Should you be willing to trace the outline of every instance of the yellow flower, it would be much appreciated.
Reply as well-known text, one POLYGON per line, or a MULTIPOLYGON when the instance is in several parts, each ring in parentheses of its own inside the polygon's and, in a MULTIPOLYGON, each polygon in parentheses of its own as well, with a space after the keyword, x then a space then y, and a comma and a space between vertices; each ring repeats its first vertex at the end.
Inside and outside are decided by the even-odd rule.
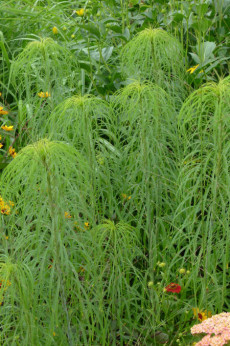
POLYGON ((64 215, 66 219, 69 219, 73 217, 67 212, 66 211, 64 215))
POLYGON ((13 126, 2 125, 1 128, 2 129, 6 131, 13 131, 13 126))
POLYGON ((200 322, 201 322, 211 317, 212 315, 211 311, 204 310, 204 311, 199 310, 199 308, 192 308, 195 318, 196 316, 200 322))
POLYGON ((180 275, 181 274, 185 274, 186 273, 186 269, 182 268, 180 269, 179 270, 180 275))
POLYGON ((158 262, 158 266, 161 268, 165 267, 166 265, 166 263, 162 262, 158 262))
POLYGON ((186 274, 188 274, 189 276, 190 272, 189 269, 188 271, 187 269, 186 274))
POLYGON ((10 213, 10 209, 9 205, 8 205, 3 202, 4 203, 0 205, 1 210, 1 214, 5 215, 9 215, 10 213))
POLYGON ((7 241, 9 237, 7 236, 5 236, 5 238, 7 241))
POLYGON ((15 158, 17 154, 14 148, 13 149, 11 145, 8 150, 9 154, 14 158, 15 158))
POLYGON ((89 226, 89 222, 85 222, 84 225, 85 228, 87 229, 89 226))
POLYGON ((188 73, 189 71, 191 75, 197 68, 198 68, 199 64, 195 66, 190 68, 190 69, 187 70, 188 73))
POLYGON ((76 11, 76 14, 79 16, 83 16, 84 14, 84 10, 82 7, 81 9, 76 11))
POLYGON ((129 196, 126 194, 122 193, 121 196, 125 199, 130 200, 131 198, 131 196, 129 196))
POLYGON ((10 112, 3 110, 3 109, 2 105, 0 108, 0 115, 6 115, 10 112))
POLYGON ((1 144, 0 142, 0 148, 4 147, 3 146, 2 142, 1 144))
POLYGON ((42 98, 47 98, 51 96, 51 95, 48 91, 46 92, 40 92, 39 91, 38 96, 42 98))
POLYGON ((1 98, 2 94, 0 91, 0 96, 1 98))
POLYGON ((52 30, 53 34, 57 34, 58 32, 58 31, 57 27, 53 27, 52 30))
POLYGON ((73 34, 72 33, 71 38, 75 38, 75 35, 73 34))

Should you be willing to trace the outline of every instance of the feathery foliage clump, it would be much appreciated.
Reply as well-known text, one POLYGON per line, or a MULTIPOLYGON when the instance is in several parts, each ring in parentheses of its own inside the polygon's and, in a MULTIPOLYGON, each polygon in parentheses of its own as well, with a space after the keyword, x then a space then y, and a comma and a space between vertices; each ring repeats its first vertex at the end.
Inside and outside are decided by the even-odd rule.
MULTIPOLYGON (((136 328, 140 328, 139 324, 142 313, 139 303, 140 297, 140 271, 133 265, 137 256, 143 256, 138 246, 139 240, 135 229, 124 223, 115 224, 109 220, 95 227, 91 226, 95 218, 87 218, 91 223, 85 222, 85 228, 82 220, 84 200, 83 189, 88 190, 89 182, 84 165, 84 172, 80 172, 80 159, 75 150, 66 144, 42 140, 35 144, 25 147, 8 167, 1 181, 4 199, 10 198, 15 201, 15 210, 5 225, 2 219, 2 228, 14 243, 14 248, 4 248, 8 258, 1 258, 0 267, 8 270, 0 270, 1 280, 9 284, 10 296, 5 295, 3 308, 0 312, 3 321, 2 335, 10 341, 17 335, 18 341, 25 345, 30 339, 33 345, 55 338, 56 343, 73 344, 88 343, 93 340, 96 344, 101 342, 105 344, 112 341, 119 330, 121 338, 132 334, 136 328), (9 321, 16 322, 9 329, 9 321), (22 258, 22 263, 18 263, 18 258, 22 258), (11 316, 6 312, 12 311, 11 316), (126 294, 122 291, 126 287, 126 294), (68 210, 67 216, 64 210, 68 210)), ((90 201, 87 208, 91 209, 90 201)))
POLYGON ((172 95, 173 95, 183 99, 184 89, 185 65, 183 57, 183 50, 179 41, 174 37, 164 30, 148 28, 139 33, 129 42, 124 47, 121 52, 121 68, 124 75, 130 78, 139 78, 142 80, 148 80, 157 84, 167 91, 172 95))
POLYGON ((41 38, 38 40, 34 40, 27 45, 20 54, 16 57, 12 63, 10 75, 11 81, 19 96, 19 98, 25 97, 28 101, 33 97, 37 98, 39 92, 47 92, 51 94, 52 102, 56 104, 72 91, 75 90, 78 82, 78 69, 76 60, 71 52, 57 43, 52 38, 41 38))
POLYGON ((68 50, 60 45, 50 38, 40 38, 29 43, 17 57, 12 62, 10 74, 10 79, 18 95, 19 101, 18 106, 19 110, 18 115, 18 131, 23 134, 19 140, 24 144, 28 144, 43 137, 45 126, 50 113, 55 107, 59 103, 67 96, 77 89, 79 74, 77 62, 73 54, 68 50))
POLYGON ((57 106, 51 114, 48 121, 47 130, 51 137, 59 140, 63 140, 72 143, 76 149, 83 152, 89 160, 93 153, 95 157, 96 146, 99 147, 99 137, 113 135, 108 133, 109 127, 112 127, 113 117, 112 109, 109 104, 105 101, 92 95, 77 95, 65 100, 57 106))
POLYGON ((94 207, 100 209, 100 215, 104 217, 111 217, 113 213, 113 209, 111 205, 108 212, 108 200, 113 199, 112 191, 109 177, 110 173, 109 161, 108 159, 111 151, 115 150, 112 144, 116 142, 114 131, 114 115, 111 106, 105 101, 92 95, 76 95, 65 100, 57 106, 51 114, 46 127, 47 133, 51 139, 62 140, 72 144, 82 155, 91 168, 89 178, 96 197, 97 194, 97 203, 94 207))
POLYGON ((133 218, 133 215, 138 215, 137 223, 141 225, 146 224, 145 228, 148 233, 156 236, 160 227, 162 230, 161 218, 171 214, 172 206, 167 199, 173 200, 177 168, 176 167, 177 143, 176 124, 175 120, 176 116, 171 97, 162 89, 158 86, 151 83, 147 83, 133 82, 117 93, 113 101, 113 106, 117 115, 117 135, 120 155, 114 162, 114 168, 115 184, 117 191, 124 194, 131 195, 131 200, 124 200, 124 207, 122 210, 122 217, 133 218))
MULTIPOLYGON (((205 273, 213 271, 212 263, 210 259, 213 251, 212 245, 215 240, 217 250, 218 244, 217 238, 229 244, 229 232, 230 212, 229 201, 230 195, 229 188, 230 174, 229 170, 230 158, 230 121, 229 117, 230 111, 230 77, 222 80, 218 83, 209 83, 204 85, 199 89, 193 92, 184 103, 179 114, 179 129, 182 140, 184 153, 179 176, 179 189, 178 193, 179 203, 175 216, 180 228, 185 230, 188 235, 195 232, 200 232, 202 248, 201 255, 205 264, 203 264, 205 273)), ((226 300, 226 269, 228 254, 228 247, 218 250, 217 256, 222 258, 219 263, 223 265, 223 288, 221 301, 223 305, 226 300)))
MULTIPOLYGON (((11 200, 15 205, 15 212, 11 213, 9 221, 11 217, 23 220, 24 224, 20 222, 20 226, 27 231, 26 225, 30 225, 30 222, 35 218, 43 216, 43 221, 49 222, 50 217, 53 213, 59 217, 64 218, 65 211, 73 213, 82 213, 88 197, 87 193, 89 184, 86 185, 89 169, 86 162, 74 148, 67 144, 55 141, 41 140, 33 144, 27 146, 20 151, 12 162, 7 167, 1 177, 1 186, 2 196, 4 200, 11 200), (79 210, 76 206, 79 205, 79 210)), ((43 222, 39 224, 39 229, 43 227, 43 222)))

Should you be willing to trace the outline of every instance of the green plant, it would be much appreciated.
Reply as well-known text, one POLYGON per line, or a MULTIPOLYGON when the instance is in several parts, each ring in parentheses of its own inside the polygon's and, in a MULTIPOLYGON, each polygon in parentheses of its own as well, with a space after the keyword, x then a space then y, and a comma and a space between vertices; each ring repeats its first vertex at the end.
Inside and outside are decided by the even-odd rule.
POLYGON ((124 75, 130 78, 139 78, 142 80, 149 80, 154 82, 174 96, 183 98, 184 90, 185 62, 183 58, 183 50, 181 45, 177 39, 172 36, 167 32, 161 29, 153 29, 149 28, 144 30, 139 33, 129 42, 125 45, 121 52, 121 68, 124 75))
POLYGON ((213 83, 206 84, 191 94, 182 106, 178 119, 179 127, 179 132, 182 140, 184 153, 179 176, 179 187, 178 194, 180 202, 175 215, 180 225, 179 228, 187 232, 192 233, 199 231, 199 238, 201 241, 201 248, 199 251, 199 258, 201 259, 204 272, 204 277, 207 281, 208 273, 212 273, 213 267, 211 259, 213 251, 213 244, 214 240, 220 237, 224 240, 223 255, 220 264, 223 272, 222 281, 223 288, 219 304, 221 311, 227 299, 226 292, 226 272, 229 259, 226 245, 229 241, 229 190, 228 186, 229 178, 229 170, 228 163, 230 159, 229 144, 230 129, 229 116, 230 108, 229 77, 222 80, 217 84, 213 83))
POLYGON ((123 202, 121 210, 122 218, 127 217, 134 220, 140 226, 144 228, 144 244, 147 238, 148 245, 151 252, 150 259, 151 267, 156 261, 156 255, 154 251, 159 234, 164 230, 164 223, 163 218, 167 218, 172 213, 173 207, 173 198, 175 191, 175 181, 177 174, 176 156, 179 149, 178 144, 175 123, 176 116, 171 97, 162 89, 158 86, 151 83, 146 83, 133 82, 117 93, 114 98, 113 102, 113 106, 117 115, 117 135, 120 155, 113 159, 114 180, 113 183, 120 196, 123 194, 131 195, 131 199, 120 197, 123 202), (167 202, 170 197, 170 203, 167 202))
POLYGON ((41 38, 38 40, 32 40, 16 58, 12 63, 10 79, 16 90, 18 91, 19 97, 26 97, 27 100, 31 100, 32 96, 37 98, 39 92, 46 92, 50 93, 53 99, 53 102, 57 102, 62 94, 62 98, 76 88, 77 74, 77 63, 73 56, 63 47, 58 44, 51 38, 41 38))

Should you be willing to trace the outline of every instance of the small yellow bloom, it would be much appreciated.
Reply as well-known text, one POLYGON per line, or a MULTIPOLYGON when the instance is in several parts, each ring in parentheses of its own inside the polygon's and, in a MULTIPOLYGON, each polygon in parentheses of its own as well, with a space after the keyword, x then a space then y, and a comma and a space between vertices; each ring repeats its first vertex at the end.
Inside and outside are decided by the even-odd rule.
POLYGON ((212 315, 211 311, 207 311, 207 310, 202 311, 198 308, 192 308, 195 318, 196 316, 200 322, 201 322, 211 317, 212 315))
POLYGON ((66 211, 64 215, 66 219, 69 219, 73 217, 67 212, 66 211))
POLYGON ((0 91, 0 96, 1 98, 2 94, 0 91))
POLYGON ((53 27, 52 30, 53 34, 57 34, 58 32, 58 31, 57 27, 53 27))
POLYGON ((14 158, 15 158, 17 154, 14 148, 13 149, 11 145, 8 150, 9 154, 14 158))
POLYGON ((148 281, 148 286, 149 288, 153 287, 154 284, 151 280, 149 283, 148 281))
POLYGON ((122 193, 121 196, 125 199, 130 200, 131 199, 131 195, 129 196, 126 194, 122 193))
POLYGON ((188 271, 187 269, 186 274, 188 274, 189 276, 190 272, 189 269, 188 271))
POLYGON ((167 264, 163 262, 159 262, 161 263, 158 263, 158 266, 161 268, 165 267, 166 265, 167 264))
POLYGON ((182 268, 180 269, 179 270, 180 275, 181 274, 185 274, 186 273, 186 269, 182 268))
POLYGON ((38 95, 40 98, 47 98, 51 96, 51 95, 48 91, 46 92, 39 92, 38 95))
POLYGON ((13 126, 2 125, 1 128, 2 129, 6 131, 13 131, 13 126))
POLYGON ((2 106, 0 108, 0 115, 6 115, 10 112, 4 110, 2 106))
POLYGON ((75 38, 75 35, 73 34, 72 33, 71 38, 75 38))
POLYGON ((2 145, 4 144, 0 143, 0 149, 4 146, 2 145))
POLYGON ((192 67, 185 72, 190 72, 191 75, 197 68, 198 68, 199 64, 197 65, 193 67, 192 67))
POLYGON ((7 236, 5 236, 5 238, 7 241, 9 237, 7 236))
POLYGON ((85 222, 84 225, 85 228, 87 229, 89 226, 89 222, 85 222))
POLYGON ((84 10, 82 7, 81 9, 76 11, 76 14, 79 16, 83 16, 84 14, 84 10))

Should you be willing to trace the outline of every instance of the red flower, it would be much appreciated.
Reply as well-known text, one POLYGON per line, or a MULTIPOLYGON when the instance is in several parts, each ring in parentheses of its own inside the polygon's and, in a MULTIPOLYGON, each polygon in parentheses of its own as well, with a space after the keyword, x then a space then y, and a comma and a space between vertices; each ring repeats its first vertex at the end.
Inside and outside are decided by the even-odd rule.
POLYGON ((167 292, 180 293, 181 289, 181 286, 175 283, 171 283, 166 287, 165 288, 165 289, 167 292))

